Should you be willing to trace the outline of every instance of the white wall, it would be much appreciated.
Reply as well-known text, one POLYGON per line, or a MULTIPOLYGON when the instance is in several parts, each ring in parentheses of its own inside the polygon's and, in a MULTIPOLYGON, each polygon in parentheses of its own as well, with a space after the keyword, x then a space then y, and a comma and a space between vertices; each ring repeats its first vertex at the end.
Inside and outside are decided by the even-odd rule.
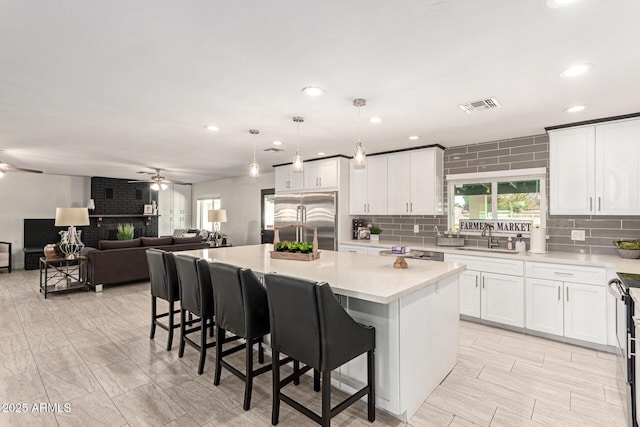
POLYGON ((54 175, 23 173, 6 173, 0 180, 0 241, 8 241, 13 243, 13 267, 22 269, 24 265, 23 248, 23 219, 54 218, 57 207, 77 207, 86 206, 90 195, 90 178, 54 175))
POLYGON ((275 172, 263 174, 258 178, 242 177, 197 183, 192 185, 192 212, 196 212, 197 199, 221 197, 221 208, 227 210, 227 222, 221 225, 221 232, 227 235, 233 245, 260 244, 261 212, 261 189, 275 188, 275 172))

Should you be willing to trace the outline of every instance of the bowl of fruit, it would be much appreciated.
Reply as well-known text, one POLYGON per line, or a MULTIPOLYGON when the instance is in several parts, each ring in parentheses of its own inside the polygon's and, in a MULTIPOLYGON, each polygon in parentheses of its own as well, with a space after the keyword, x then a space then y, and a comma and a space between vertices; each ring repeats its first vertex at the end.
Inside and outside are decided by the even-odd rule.
POLYGON ((620 241, 615 241, 613 242, 615 246, 620 257, 630 259, 635 259, 640 257, 640 240, 622 240, 620 241))

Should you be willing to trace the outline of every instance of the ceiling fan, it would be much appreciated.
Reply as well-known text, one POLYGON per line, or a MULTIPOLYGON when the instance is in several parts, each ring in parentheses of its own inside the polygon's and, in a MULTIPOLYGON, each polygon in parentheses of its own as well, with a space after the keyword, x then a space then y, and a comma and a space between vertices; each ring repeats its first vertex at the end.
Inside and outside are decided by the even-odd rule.
POLYGON ((158 168, 153 168, 156 172, 137 172, 142 173, 153 174, 146 180, 136 180, 128 181, 128 183, 151 183, 150 188, 155 191, 159 191, 160 189, 165 190, 168 188, 168 184, 186 184, 181 181, 169 180, 164 177, 160 173, 162 169, 158 168))
POLYGON ((38 170, 23 168, 19 167, 0 161, 0 177, 1 177, 7 172, 18 172, 39 173, 43 173, 42 171, 38 170))

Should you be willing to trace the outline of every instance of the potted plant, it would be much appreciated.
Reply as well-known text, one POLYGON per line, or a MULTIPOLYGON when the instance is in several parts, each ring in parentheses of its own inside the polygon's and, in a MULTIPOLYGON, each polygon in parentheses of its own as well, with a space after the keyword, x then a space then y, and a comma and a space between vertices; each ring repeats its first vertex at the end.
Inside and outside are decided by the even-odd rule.
POLYGON ((313 244, 312 243, 304 242, 300 244, 300 252, 303 253, 308 253, 312 252, 313 248, 313 244))
POLYGON ((133 224, 129 223, 124 223, 126 224, 118 224, 117 229, 117 239, 120 240, 132 240, 134 237, 134 232, 135 228, 133 224))
POLYGON ((382 231, 383 230, 374 225, 370 225, 372 226, 369 226, 370 236, 370 240, 373 241, 379 241, 379 236, 382 231))

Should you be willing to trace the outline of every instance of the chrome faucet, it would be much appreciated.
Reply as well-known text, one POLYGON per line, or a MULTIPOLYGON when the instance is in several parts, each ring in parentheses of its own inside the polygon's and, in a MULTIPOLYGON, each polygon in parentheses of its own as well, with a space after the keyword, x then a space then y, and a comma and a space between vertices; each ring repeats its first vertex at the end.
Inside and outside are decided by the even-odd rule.
POLYGON ((492 236, 493 225, 489 223, 485 223, 482 230, 481 236, 483 237, 487 237, 486 232, 489 231, 488 238, 488 246, 486 246, 490 249, 499 246, 499 242, 498 238, 492 236))

